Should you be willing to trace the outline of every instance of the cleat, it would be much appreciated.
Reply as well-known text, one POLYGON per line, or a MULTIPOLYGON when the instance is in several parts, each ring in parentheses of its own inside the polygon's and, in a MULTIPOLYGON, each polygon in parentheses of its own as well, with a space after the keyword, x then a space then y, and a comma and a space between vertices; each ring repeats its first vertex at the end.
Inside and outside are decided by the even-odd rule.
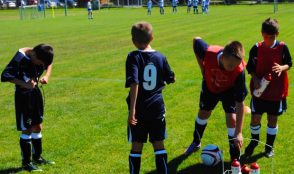
POLYGON ((201 147, 201 143, 197 144, 194 142, 192 142, 190 146, 186 149, 185 154, 188 155, 192 154, 194 152, 198 151, 201 147))
POLYGON ((272 150, 268 151, 267 152, 266 150, 265 155, 267 158, 272 158, 274 155, 274 151, 272 150))
POLYGON ((42 165, 53 165, 56 163, 53 161, 46 160, 42 157, 38 158, 40 159, 33 159, 33 161, 35 164, 42 165))
POLYGON ((43 170, 39 168, 32 163, 27 163, 29 164, 26 164, 22 166, 23 170, 25 170, 31 172, 42 172, 43 170))

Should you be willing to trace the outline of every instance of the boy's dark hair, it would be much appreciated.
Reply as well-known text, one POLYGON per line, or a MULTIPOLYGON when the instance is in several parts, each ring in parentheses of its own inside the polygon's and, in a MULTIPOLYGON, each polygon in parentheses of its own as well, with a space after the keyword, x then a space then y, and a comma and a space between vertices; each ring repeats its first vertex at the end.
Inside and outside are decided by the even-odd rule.
POLYGON ((233 57, 237 59, 242 60, 244 56, 244 50, 242 44, 238 41, 233 41, 231 42, 225 46, 225 49, 224 47, 223 53, 224 57, 233 57))
POLYGON ((279 32, 279 28, 278 21, 275 19, 269 18, 265 20, 262 24, 262 33, 265 33, 269 35, 275 35, 279 32))
POLYGON ((44 64, 46 69, 53 61, 54 54, 52 46, 45 44, 40 44, 38 45, 33 48, 33 50, 36 54, 37 59, 41 60, 44 64))
POLYGON ((133 25, 131 31, 133 41, 134 41, 140 44, 149 44, 151 42, 152 38, 152 31, 153 33, 152 25, 150 23, 142 21, 143 22, 139 22, 133 25))

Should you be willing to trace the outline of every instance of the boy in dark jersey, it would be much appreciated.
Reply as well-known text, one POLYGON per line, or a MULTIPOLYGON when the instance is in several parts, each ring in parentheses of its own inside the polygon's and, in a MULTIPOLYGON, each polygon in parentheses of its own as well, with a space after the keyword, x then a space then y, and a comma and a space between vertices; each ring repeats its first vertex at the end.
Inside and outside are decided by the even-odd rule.
POLYGON ((209 45, 199 37, 195 37, 193 41, 193 46, 195 55, 203 76, 202 87, 199 105, 200 108, 195 123, 195 127, 193 136, 193 140, 190 146, 186 149, 185 153, 188 155, 200 149, 201 145, 201 139, 212 111, 220 100, 221 101, 226 114, 226 123, 228 131, 228 135, 230 150, 231 160, 235 159, 240 160, 240 149, 242 146, 243 140, 242 131, 244 115, 244 104, 243 102, 247 94, 247 91, 245 81, 245 74, 244 50, 242 45, 240 42, 236 41, 231 42, 224 47, 213 45, 209 45))
POLYGON ((251 49, 247 66, 247 72, 251 75, 251 78, 250 88, 252 96, 251 103, 251 108, 252 114, 250 127, 252 139, 250 143, 245 150, 245 156, 252 156, 254 149, 258 144, 259 137, 261 126, 261 118, 263 113, 267 113, 267 134, 265 150, 265 157, 272 157, 274 154, 273 147, 278 128, 277 122, 280 115, 285 112, 287 107, 286 102, 286 98, 288 94, 288 76, 287 72, 292 65, 291 55, 287 46, 284 42, 277 41, 276 38, 279 34, 279 28, 277 20, 269 18, 262 23, 261 33, 264 41, 256 43, 251 49), (260 80, 268 74, 271 74, 272 79, 267 87, 260 97, 253 96, 253 90, 260 88, 260 80))
POLYGON ((167 166, 167 153, 165 149, 163 140, 166 138, 165 115, 165 110, 162 92, 166 82, 167 84, 175 82, 175 76, 168 63, 166 57, 159 52, 152 49, 150 43, 153 39, 152 28, 151 24, 144 22, 138 22, 132 26, 131 32, 133 44, 138 48, 138 50, 130 52, 127 57, 126 64, 126 80, 125 87, 130 87, 130 91, 127 100, 129 112, 128 123, 128 139, 132 144, 132 146, 129 157, 129 168, 131 174, 138 174, 140 170, 141 156, 143 147, 143 143, 146 143, 149 134, 149 140, 153 145, 155 156, 157 172, 161 174, 165 174, 168 173, 167 166))
POLYGON ((33 48, 21 48, 6 67, 2 73, 1 78, 1 82, 10 82, 15 84, 15 108, 16 116, 17 130, 22 132, 20 136, 20 145, 22 157, 22 165, 24 170, 33 171, 43 171, 34 164, 55 164, 54 162, 45 160, 41 155, 42 153, 42 136, 41 131, 43 119, 43 113, 44 109, 42 95, 37 83, 47 84, 51 74, 53 57, 54 56, 53 49, 51 46, 44 44, 40 44, 33 48), (46 74, 40 79, 41 75, 46 69, 46 74), (33 159, 33 164, 31 161, 31 152, 33 159))

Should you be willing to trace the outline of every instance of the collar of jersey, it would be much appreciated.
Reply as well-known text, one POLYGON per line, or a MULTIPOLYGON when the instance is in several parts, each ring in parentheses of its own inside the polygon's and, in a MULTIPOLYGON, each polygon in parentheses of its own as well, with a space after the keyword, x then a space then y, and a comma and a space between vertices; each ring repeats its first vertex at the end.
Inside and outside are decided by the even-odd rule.
POLYGON ((219 52, 217 55, 217 60, 219 66, 220 64, 220 59, 223 53, 223 51, 219 52))
POLYGON ((155 52, 155 50, 154 49, 146 50, 142 50, 138 49, 138 51, 143 52, 155 52))
POLYGON ((273 45, 270 46, 270 48, 274 48, 276 44, 277 41, 275 40, 273 44, 273 45))
POLYGON ((29 60, 30 60, 30 56, 29 58, 20 48, 19 51, 19 52, 24 55, 24 57, 29 60))

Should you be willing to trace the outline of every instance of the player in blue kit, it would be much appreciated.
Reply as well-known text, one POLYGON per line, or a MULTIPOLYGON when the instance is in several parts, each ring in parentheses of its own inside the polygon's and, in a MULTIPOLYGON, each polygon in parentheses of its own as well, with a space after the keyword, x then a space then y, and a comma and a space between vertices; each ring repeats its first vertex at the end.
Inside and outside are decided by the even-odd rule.
POLYGON ((151 24, 144 22, 138 22, 132 26, 131 32, 133 44, 138 48, 138 50, 130 52, 127 57, 126 64, 126 80, 125 87, 130 89, 127 101, 129 111, 128 124, 128 139, 132 144, 132 146, 129 157, 129 168, 131 174, 138 174, 140 170, 141 156, 144 142, 145 144, 149 135, 149 140, 153 145, 155 156, 157 172, 161 174, 168 173, 167 164, 167 153, 164 146, 164 140, 166 137, 165 114, 165 108, 162 93, 165 83, 175 83, 175 75, 173 71, 172 72, 165 56, 151 48, 150 43, 153 39, 152 28, 151 24))
POLYGON ((88 19, 93 19, 92 5, 92 1, 91 3, 92 0, 89 0, 87 3, 88 17, 88 19))
POLYGON ((150 0, 147 2, 147 14, 150 15, 151 15, 152 3, 152 1, 150 0))
POLYGON ((173 13, 176 13, 177 12, 177 8, 178 0, 172 0, 172 9, 173 13))
POLYGON ((160 14, 163 15, 164 13, 164 0, 159 0, 158 4, 160 9, 160 14))
POLYGON ((193 8, 193 10, 194 14, 198 14, 198 0, 192 0, 193 8))
POLYGON ((191 8, 192 4, 192 0, 187 0, 187 13, 190 13, 191 8))
POLYGON ((19 141, 22 155, 22 165, 24 170, 31 171, 43 171, 34 164, 55 164, 54 162, 45 160, 41 155, 42 153, 42 136, 41 132, 43 119, 44 108, 42 95, 37 83, 47 84, 51 74, 53 57, 54 55, 52 47, 46 44, 40 44, 33 48, 21 48, 6 67, 2 73, 1 78, 1 82, 10 82, 15 84, 15 106, 17 129, 18 131, 22 131, 19 141), (41 75, 46 69, 46 74, 40 79, 41 75), (31 152, 33 159, 33 164, 31 161, 31 152))

